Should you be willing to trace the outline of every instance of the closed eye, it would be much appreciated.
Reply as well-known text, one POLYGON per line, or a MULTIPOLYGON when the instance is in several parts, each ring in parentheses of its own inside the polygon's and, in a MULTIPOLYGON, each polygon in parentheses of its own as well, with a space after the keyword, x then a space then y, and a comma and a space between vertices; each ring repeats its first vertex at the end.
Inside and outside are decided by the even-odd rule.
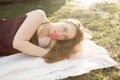
POLYGON ((64 26, 64 32, 68 32, 68 30, 65 24, 64 26))
MULTIPOLYGON (((68 31, 67 27, 66 26, 65 24, 64 27, 64 32, 67 33, 68 31)), ((68 36, 64 35, 64 40, 68 40, 70 38, 68 36)))

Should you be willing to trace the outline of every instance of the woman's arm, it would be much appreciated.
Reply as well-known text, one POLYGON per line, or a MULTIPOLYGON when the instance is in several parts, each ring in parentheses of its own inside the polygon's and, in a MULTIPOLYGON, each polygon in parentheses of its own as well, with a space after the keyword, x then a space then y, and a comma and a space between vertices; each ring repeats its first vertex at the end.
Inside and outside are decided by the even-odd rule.
POLYGON ((25 20, 22 25, 21 25, 14 38, 13 43, 13 48, 14 48, 24 53, 34 56, 44 56, 48 51, 43 48, 37 46, 29 42, 29 41, 40 25, 42 23, 46 20, 46 16, 44 12, 45 11, 39 10, 36 10, 32 11, 26 14, 27 16, 25 20))

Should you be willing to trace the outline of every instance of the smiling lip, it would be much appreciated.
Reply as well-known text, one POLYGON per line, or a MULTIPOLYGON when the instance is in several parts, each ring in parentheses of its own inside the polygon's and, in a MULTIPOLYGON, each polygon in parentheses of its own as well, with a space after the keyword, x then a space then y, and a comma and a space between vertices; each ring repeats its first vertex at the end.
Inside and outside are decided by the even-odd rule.
POLYGON ((58 37, 57 33, 52 33, 51 32, 50 37, 55 39, 56 38, 58 37))

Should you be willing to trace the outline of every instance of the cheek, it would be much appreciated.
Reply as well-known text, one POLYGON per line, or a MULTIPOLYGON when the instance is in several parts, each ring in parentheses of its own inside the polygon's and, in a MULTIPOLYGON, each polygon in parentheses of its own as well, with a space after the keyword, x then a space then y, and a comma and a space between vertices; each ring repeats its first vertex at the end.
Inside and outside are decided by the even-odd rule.
POLYGON ((61 32, 63 28, 60 26, 59 26, 55 28, 56 31, 61 32))
POLYGON ((59 27, 55 29, 57 33, 58 32, 61 32, 61 28, 59 27))

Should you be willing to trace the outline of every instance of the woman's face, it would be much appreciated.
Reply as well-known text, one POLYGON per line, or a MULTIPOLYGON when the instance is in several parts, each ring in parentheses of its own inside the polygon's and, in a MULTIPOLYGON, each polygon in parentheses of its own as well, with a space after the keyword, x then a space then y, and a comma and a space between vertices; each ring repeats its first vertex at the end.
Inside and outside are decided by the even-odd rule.
POLYGON ((58 40, 68 40, 74 38, 76 33, 76 29, 75 25, 64 22, 59 22, 57 23, 53 23, 55 24, 51 27, 50 34, 51 38, 58 40))

